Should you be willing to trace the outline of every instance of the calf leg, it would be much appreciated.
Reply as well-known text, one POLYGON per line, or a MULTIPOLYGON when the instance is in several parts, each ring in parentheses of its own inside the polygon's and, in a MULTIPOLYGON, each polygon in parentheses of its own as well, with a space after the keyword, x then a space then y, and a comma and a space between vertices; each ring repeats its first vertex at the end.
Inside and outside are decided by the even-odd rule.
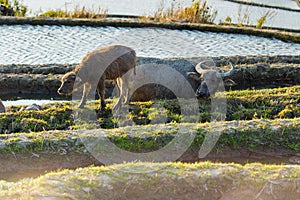
POLYGON ((114 107, 113 106, 113 110, 114 110, 118 109, 121 105, 122 103, 126 105, 128 105, 129 104, 130 84, 128 80, 126 79, 118 78, 117 81, 118 86, 119 84, 119 89, 120 93, 118 101, 114 107))
POLYGON ((120 88, 120 84, 118 80, 119 78, 116 79, 112 81, 114 81, 114 85, 117 86, 118 92, 119 97, 120 95, 120 91, 121 93, 120 88))
POLYGON ((129 104, 129 100, 131 100, 129 98, 130 88, 124 88, 124 94, 125 92, 124 101, 123 103, 125 104, 129 104))
POLYGON ((105 92, 105 84, 104 79, 100 79, 100 80, 97 86, 97 89, 100 100, 100 103, 99 110, 102 109, 104 109, 106 107, 105 98, 104 100, 105 92))
POLYGON ((86 103, 86 99, 91 89, 91 85, 89 83, 85 83, 84 85, 83 94, 80 102, 78 106, 79 108, 83 108, 86 103))

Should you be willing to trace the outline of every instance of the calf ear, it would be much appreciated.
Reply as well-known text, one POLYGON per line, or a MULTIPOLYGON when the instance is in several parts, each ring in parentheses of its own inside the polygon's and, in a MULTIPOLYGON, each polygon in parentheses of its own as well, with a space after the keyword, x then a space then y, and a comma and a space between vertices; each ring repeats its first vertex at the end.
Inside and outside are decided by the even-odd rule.
POLYGON ((198 81, 202 80, 200 79, 200 75, 198 73, 194 72, 187 72, 187 76, 192 78, 198 81))
POLYGON ((234 86, 238 84, 233 81, 234 80, 229 79, 225 79, 227 80, 224 80, 224 85, 227 86, 231 86, 229 87, 234 86))
POLYGON ((68 77, 68 78, 76 80, 74 79, 76 79, 76 75, 74 74, 70 74, 68 77))

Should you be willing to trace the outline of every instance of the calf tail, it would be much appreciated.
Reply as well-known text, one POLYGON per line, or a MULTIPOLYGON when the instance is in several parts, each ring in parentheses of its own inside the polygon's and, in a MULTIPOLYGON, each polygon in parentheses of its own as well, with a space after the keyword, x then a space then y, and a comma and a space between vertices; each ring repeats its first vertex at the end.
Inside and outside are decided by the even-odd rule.
POLYGON ((135 51, 133 52, 135 57, 134 64, 134 75, 136 75, 136 69, 137 59, 135 51))

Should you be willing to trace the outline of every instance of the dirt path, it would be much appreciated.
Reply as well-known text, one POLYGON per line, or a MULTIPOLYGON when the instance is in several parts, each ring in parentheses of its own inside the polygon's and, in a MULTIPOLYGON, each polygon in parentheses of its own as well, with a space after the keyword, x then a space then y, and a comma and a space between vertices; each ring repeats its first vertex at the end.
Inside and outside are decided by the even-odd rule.
MULTIPOLYGON (((0 154, 0 180, 12 181, 14 182, 24 178, 34 178, 52 171, 64 169, 73 169, 91 166, 102 166, 103 164, 88 153, 70 152, 64 155, 45 152, 41 152, 37 153, 20 153, 0 154)), ((261 151, 253 152, 242 150, 229 150, 218 153, 210 153, 205 159, 198 159, 198 151, 188 151, 177 160, 181 162, 193 163, 201 161, 208 161, 216 163, 233 163, 244 164, 260 162, 266 164, 300 164, 300 155, 294 155, 293 157, 291 152, 283 151, 274 152, 261 151)))

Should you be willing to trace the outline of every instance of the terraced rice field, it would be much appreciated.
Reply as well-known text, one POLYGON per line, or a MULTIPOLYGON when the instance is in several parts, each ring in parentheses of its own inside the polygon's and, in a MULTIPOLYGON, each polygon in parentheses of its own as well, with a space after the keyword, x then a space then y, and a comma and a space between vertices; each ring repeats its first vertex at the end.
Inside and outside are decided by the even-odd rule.
MULTIPOLYGON (((96 112, 97 100, 90 101, 84 110, 75 109, 73 101, 43 104, 39 110, 25 110, 20 106, 7 106, 7 112, 0 115, 1 178, 9 182, 1 181, 1 199, 45 199, 49 198, 60 199, 118 199, 129 198, 158 199, 164 196, 168 199, 200 198, 207 199, 229 199, 242 197, 248 199, 260 198, 267 199, 297 199, 299 182, 300 146, 300 107, 299 68, 300 60, 298 56, 239 56, 235 57, 218 57, 214 58, 217 65, 222 66, 229 59, 235 60, 237 71, 232 78, 239 86, 227 88, 225 120, 212 118, 212 99, 224 98, 217 94, 214 98, 198 100, 198 111, 196 115, 182 116, 182 109, 176 99, 154 100, 142 102, 131 102, 124 115, 120 117, 110 110, 117 98, 108 98, 108 108, 101 112, 96 112), (210 139, 215 145, 206 141, 210 139), (116 165, 112 163, 124 163, 116 165)), ((2 86, 9 83, 20 88, 23 84, 18 84, 20 77, 26 82, 26 77, 34 77, 48 74, 47 70, 52 70, 50 79, 40 79, 31 87, 36 87, 35 91, 41 90, 46 81, 52 84, 48 92, 53 94, 59 83, 58 78, 66 71, 70 70, 75 66, 63 66, 33 65, 26 68, 18 66, 14 67, 15 72, 28 69, 26 73, 17 73, 16 77, 12 78, 11 66, 4 67, 2 73, 6 78, 2 86)), ((155 59, 139 58, 139 63, 151 62, 166 63, 175 69, 186 64, 183 74, 193 68, 192 61, 183 59, 155 59)), ((184 109, 195 109, 187 104, 184 109)))

